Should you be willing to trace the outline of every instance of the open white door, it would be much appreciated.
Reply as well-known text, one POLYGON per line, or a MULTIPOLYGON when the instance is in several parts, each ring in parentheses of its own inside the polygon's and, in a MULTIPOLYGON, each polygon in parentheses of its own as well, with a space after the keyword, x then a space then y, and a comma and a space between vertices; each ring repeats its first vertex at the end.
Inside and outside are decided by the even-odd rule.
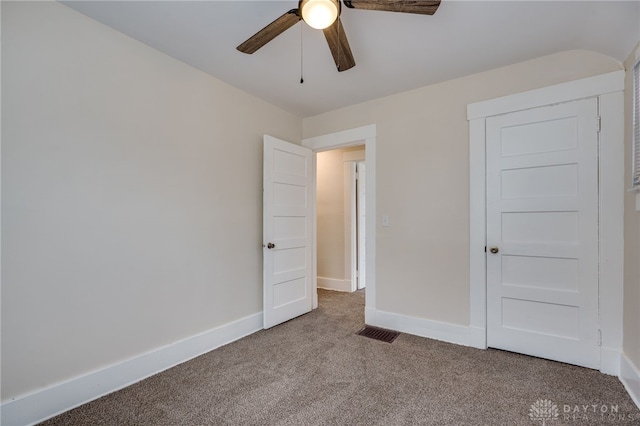
POLYGON ((264 328, 269 328, 308 312, 312 311, 312 258, 312 225, 312 195, 313 181, 312 150, 265 135, 264 139, 263 212, 263 288, 264 300, 263 304, 264 328))
POLYGON ((366 166, 364 161, 357 162, 357 173, 358 177, 357 182, 357 216, 358 238, 358 276, 357 289, 364 289, 366 285, 366 209, 365 193, 366 183, 366 166))
POLYGON ((598 335, 598 99, 587 99, 501 115, 486 120, 487 147, 487 337, 489 346, 593 368, 600 368, 598 335))

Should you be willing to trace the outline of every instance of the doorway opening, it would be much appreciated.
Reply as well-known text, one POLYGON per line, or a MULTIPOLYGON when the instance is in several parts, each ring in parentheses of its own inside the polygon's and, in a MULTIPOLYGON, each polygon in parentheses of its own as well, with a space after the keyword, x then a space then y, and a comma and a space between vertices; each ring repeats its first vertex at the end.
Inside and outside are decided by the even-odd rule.
MULTIPOLYGON (((366 237, 364 251, 366 255, 366 266, 365 323, 371 325, 377 325, 376 314, 376 237, 375 233, 376 217, 376 146, 377 132, 375 123, 364 126, 304 139, 301 145, 316 153, 339 148, 345 148, 364 144, 365 148, 366 172, 366 186, 365 191, 366 197, 366 237)), ((317 227, 315 225, 313 231, 314 250, 313 261, 313 309, 318 308, 317 290, 317 254, 317 227)), ((315 194, 312 199, 313 206, 314 224, 317 222, 316 207, 316 199, 315 194)), ((316 162, 314 157, 313 167, 315 176, 316 162)), ((314 181, 314 192, 317 186, 314 181)))
POLYGON ((364 144, 350 147, 334 149, 316 153, 316 195, 317 239, 317 287, 335 291, 352 292, 366 287, 366 195, 366 165, 364 144))

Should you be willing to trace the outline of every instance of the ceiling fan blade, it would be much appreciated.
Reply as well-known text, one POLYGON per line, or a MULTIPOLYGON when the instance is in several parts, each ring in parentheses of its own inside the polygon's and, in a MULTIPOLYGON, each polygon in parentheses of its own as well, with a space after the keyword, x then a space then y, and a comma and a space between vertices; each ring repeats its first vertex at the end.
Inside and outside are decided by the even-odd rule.
POLYGON ((301 20, 298 9, 291 9, 259 31, 237 47, 238 50, 244 53, 251 54, 255 52, 279 35, 297 23, 301 20))
POLYGON ((432 15, 436 12, 440 4, 440 0, 342 0, 346 7, 350 8, 372 10, 396 12, 432 15))
POLYGON ((355 62, 343 27, 340 19, 337 19, 331 26, 323 30, 326 39, 333 57, 336 65, 339 72, 345 71, 355 66, 355 62))

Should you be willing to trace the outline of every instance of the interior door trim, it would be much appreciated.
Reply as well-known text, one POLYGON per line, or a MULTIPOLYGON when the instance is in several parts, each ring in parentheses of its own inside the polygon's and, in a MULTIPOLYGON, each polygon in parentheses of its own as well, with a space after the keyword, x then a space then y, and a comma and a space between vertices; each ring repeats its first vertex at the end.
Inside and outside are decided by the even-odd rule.
POLYGON ((508 112, 514 112, 561 102, 567 102, 590 97, 599 97, 599 112, 602 124, 599 136, 599 205, 600 219, 599 242, 600 282, 599 304, 600 308, 600 327, 602 338, 600 372, 619 376, 622 350, 623 311, 623 253, 624 171, 622 166, 624 162, 624 72, 623 70, 467 105, 470 134, 469 155, 470 201, 470 326, 475 337, 474 347, 487 348, 486 331, 486 173, 486 144, 485 121, 488 117, 508 112))

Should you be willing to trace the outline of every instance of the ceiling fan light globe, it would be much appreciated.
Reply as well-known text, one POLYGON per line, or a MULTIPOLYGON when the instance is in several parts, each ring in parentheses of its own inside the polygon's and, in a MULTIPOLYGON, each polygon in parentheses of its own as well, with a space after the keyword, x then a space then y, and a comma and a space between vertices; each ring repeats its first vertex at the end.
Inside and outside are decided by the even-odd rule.
POLYGON ((325 29, 334 23, 338 16, 339 12, 339 5, 336 0, 303 0, 300 4, 300 8, 303 20, 311 27, 317 29, 325 29))

